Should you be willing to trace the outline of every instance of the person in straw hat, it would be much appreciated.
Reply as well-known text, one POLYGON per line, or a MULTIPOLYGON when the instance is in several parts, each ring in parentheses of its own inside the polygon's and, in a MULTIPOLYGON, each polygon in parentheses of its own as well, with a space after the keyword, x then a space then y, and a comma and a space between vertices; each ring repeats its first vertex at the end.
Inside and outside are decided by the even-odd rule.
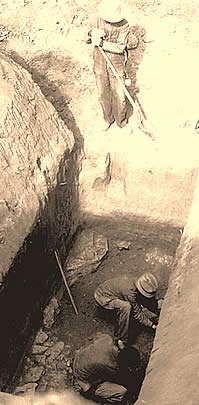
POLYGON ((150 272, 146 272, 136 279, 126 275, 108 280, 98 286, 94 294, 95 300, 99 306, 116 314, 117 322, 117 330, 115 334, 127 344, 131 344, 134 339, 135 341, 135 334, 138 328, 140 331, 140 326, 144 326, 149 327, 155 330, 156 326, 155 322, 148 317, 142 307, 144 307, 150 310, 152 317, 157 320, 157 315, 159 315, 160 308, 157 300, 155 296, 158 289, 158 282, 156 277, 150 272), (156 314, 156 318, 154 318, 154 314, 156 314), (136 327, 138 323, 139 328, 136 327))
POLYGON ((128 122, 127 115, 127 108, 125 95, 120 83, 118 81, 104 57, 99 48, 100 46, 108 57, 123 83, 125 82, 125 49, 127 45, 129 30, 129 24, 125 17, 121 3, 117 0, 103 0, 98 7, 98 12, 99 16, 97 20, 95 28, 90 32, 92 44, 94 45, 93 57, 94 61, 94 70, 100 103, 102 108, 104 121, 103 126, 105 131, 115 122, 121 128, 125 126, 128 122))

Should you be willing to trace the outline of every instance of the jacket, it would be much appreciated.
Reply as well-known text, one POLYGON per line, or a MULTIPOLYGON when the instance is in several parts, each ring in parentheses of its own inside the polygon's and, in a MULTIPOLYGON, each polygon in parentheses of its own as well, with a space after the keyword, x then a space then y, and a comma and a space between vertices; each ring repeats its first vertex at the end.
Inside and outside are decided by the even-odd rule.
POLYGON ((94 340, 94 342, 88 346, 84 348, 79 349, 76 353, 73 364, 73 374, 76 379, 76 381, 83 391, 87 391, 93 386, 101 383, 105 381, 113 382, 116 377, 117 373, 119 369, 119 349, 114 344, 113 338, 110 335, 102 334, 94 340))
POLYGON ((120 277, 114 278, 106 281, 98 287, 95 293, 95 296, 98 303, 103 306, 111 301, 115 299, 119 299, 130 303, 133 316, 135 320, 146 326, 152 326, 153 322, 145 315, 142 305, 138 301, 138 292, 135 284, 135 280, 133 277, 125 276, 125 275, 120 277))
POLYGON ((127 45, 129 30, 129 26, 128 22, 125 18, 119 22, 114 23, 110 23, 101 18, 99 18, 97 22, 97 28, 98 28, 102 29, 105 33, 105 37, 104 38, 102 47, 105 52, 107 52, 119 54, 123 54, 127 45))

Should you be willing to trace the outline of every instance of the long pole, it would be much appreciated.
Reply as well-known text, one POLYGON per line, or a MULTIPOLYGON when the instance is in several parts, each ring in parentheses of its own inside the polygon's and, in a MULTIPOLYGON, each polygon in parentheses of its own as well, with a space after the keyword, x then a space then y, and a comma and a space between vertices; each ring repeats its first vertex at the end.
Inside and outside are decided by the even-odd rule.
POLYGON ((58 266, 62 276, 65 286, 71 301, 73 307, 76 314, 77 316, 78 312, 78 311, 73 299, 73 298, 68 285, 62 268, 58 253, 57 252, 57 251, 54 252, 57 262, 58 266))
POLYGON ((125 93, 125 94, 129 100, 132 106, 135 106, 135 102, 126 88, 124 84, 121 80, 121 79, 118 74, 110 60, 107 56, 106 54, 101 47, 98 47, 98 48, 104 57, 114 74, 120 83, 125 93))

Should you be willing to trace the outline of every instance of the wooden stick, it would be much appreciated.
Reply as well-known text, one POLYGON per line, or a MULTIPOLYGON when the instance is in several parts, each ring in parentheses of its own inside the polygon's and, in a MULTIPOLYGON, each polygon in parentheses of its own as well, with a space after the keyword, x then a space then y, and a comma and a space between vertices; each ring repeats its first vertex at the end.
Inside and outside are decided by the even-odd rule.
POLYGON ((66 288, 71 301, 73 307, 76 314, 77 316, 78 312, 78 311, 73 299, 73 298, 68 285, 62 268, 58 253, 57 251, 54 252, 57 262, 58 266, 60 271, 66 288))

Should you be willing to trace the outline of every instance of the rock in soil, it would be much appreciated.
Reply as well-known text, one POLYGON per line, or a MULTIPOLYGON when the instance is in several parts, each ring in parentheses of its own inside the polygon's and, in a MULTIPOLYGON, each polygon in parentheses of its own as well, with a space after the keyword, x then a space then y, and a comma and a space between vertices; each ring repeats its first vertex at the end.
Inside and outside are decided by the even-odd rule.
POLYGON ((35 340, 35 342, 33 342, 37 345, 40 345, 47 341, 48 337, 48 336, 44 331, 40 330, 37 334, 35 340))
POLYGON ((44 371, 44 367, 42 366, 37 366, 35 367, 34 367, 28 370, 28 371, 24 377, 24 382, 27 383, 33 383, 38 381, 41 377, 44 371))

